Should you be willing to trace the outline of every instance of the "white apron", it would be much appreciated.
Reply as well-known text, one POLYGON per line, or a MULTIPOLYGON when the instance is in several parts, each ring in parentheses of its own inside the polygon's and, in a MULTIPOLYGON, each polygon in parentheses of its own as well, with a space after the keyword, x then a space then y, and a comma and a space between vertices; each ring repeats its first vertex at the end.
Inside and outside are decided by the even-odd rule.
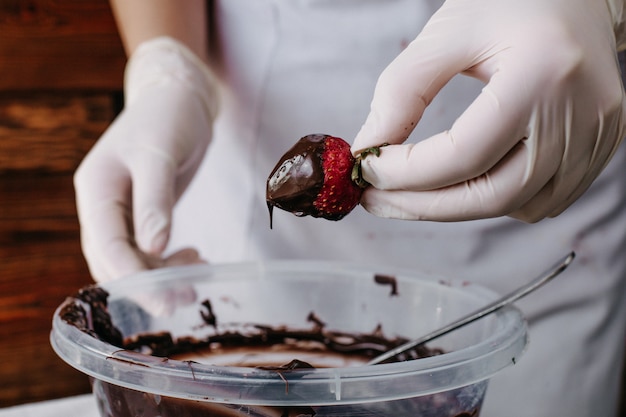
MULTIPOLYGON (((607 169, 586 194, 561 216, 530 225, 507 218, 456 223, 409 222, 375 218, 360 207, 340 222, 297 216, 274 209, 274 227, 271 231, 265 199, 265 180, 280 156, 302 136, 311 133, 328 133, 352 141, 367 115, 376 79, 385 66, 415 37, 440 2, 422 0, 225 0, 215 2, 217 68, 223 82, 221 113, 216 123, 214 140, 196 178, 176 209, 171 249, 193 245, 212 263, 275 258, 341 260, 407 266, 484 284, 499 292, 506 292, 532 278, 573 249, 578 258, 563 276, 518 303, 529 320, 531 341, 528 350, 517 365, 508 368, 490 382, 482 417, 609 417, 615 414, 624 348, 626 308, 626 149, 623 145, 607 169)), ((430 106, 411 140, 417 140, 447 128, 480 90, 479 82, 465 78, 455 79, 430 106)))

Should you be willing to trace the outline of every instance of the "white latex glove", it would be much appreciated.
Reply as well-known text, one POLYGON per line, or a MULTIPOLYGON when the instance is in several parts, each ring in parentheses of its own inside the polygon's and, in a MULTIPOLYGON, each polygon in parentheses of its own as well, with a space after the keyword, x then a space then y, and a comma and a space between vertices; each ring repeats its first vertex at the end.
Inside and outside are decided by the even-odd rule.
POLYGON ((383 148, 380 157, 367 157, 362 166, 364 178, 373 185, 364 193, 361 203, 371 213, 384 217, 441 221, 458 221, 507 215, 529 222, 558 215, 577 199, 600 173, 614 153, 625 133, 625 99, 616 54, 617 43, 624 41, 623 0, 591 0, 447 0, 432 17, 418 37, 396 58, 380 76, 371 106, 371 112, 353 144, 353 152, 386 142, 393 144, 383 148), (401 145, 419 121, 425 108, 444 85, 456 74, 470 75, 486 82, 483 91, 448 130, 414 144, 401 145))
POLYGON ((212 124, 217 108, 217 101, 213 79, 203 62, 182 44, 170 38, 156 38, 140 45, 129 59, 125 74, 125 108, 88 154, 77 171, 74 179, 81 232, 82 248, 93 277, 99 281, 110 280, 145 269, 174 264, 198 262, 200 258, 195 250, 186 248, 162 260, 162 254, 168 241, 173 207, 193 177, 204 155, 212 134, 212 124))

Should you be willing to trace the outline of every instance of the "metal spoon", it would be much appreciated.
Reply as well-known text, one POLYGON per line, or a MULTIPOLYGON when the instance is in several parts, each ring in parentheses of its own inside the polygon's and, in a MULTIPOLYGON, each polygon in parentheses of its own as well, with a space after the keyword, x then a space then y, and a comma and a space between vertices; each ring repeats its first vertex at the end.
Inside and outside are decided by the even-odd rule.
POLYGON ((418 339, 407 342, 376 357, 368 362, 367 365, 371 365, 378 364, 396 356, 417 346, 425 343, 444 335, 465 325, 473 322, 508 305, 521 298, 540 287, 561 273, 573 260, 575 256, 575 252, 570 252, 567 256, 553 266, 541 275, 528 283, 510 293, 480 309, 457 320, 418 339))

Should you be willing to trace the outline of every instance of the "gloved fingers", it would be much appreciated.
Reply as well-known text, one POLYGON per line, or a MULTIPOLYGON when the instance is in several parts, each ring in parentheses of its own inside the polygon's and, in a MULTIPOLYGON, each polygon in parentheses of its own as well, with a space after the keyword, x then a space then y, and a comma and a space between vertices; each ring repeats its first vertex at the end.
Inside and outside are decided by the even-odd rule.
MULTIPOLYGON (((372 189, 366 190, 362 200, 364 207, 372 213, 384 217, 446 221, 455 221, 506 215, 527 222, 535 222, 547 217, 554 217, 566 209, 584 193, 613 156, 626 133, 623 120, 626 116, 626 103, 604 116, 595 123, 575 114, 571 105, 563 106, 562 112, 552 113, 555 109, 539 106, 530 117, 529 131, 533 133, 529 138, 518 143, 511 152, 483 175, 445 187, 419 192, 400 191, 387 193, 372 189), (552 120, 562 120, 558 124, 552 120)), ((390 146, 382 149, 391 153, 389 160, 402 160, 392 152, 400 152, 409 146, 390 146)))
POLYGON ((153 289, 141 294, 134 294, 132 297, 133 301, 155 317, 168 317, 173 315, 177 308, 187 306, 195 302, 197 298, 197 294, 194 288, 188 285, 181 285, 175 288, 161 289, 153 289))
POLYGON ((410 220, 459 221, 502 216, 510 213, 524 204, 543 187, 544 183, 537 181, 528 181, 526 177, 529 157, 531 152, 526 141, 521 141, 508 154, 491 169, 483 175, 449 186, 432 190, 420 191, 393 190, 387 191, 370 187, 365 190, 360 202, 368 212, 380 217, 410 220))
POLYGON ((139 249, 148 254, 159 256, 165 248, 169 239, 171 224, 172 211, 176 200, 175 191, 176 161, 162 150, 145 143, 137 145, 131 149, 126 149, 130 170, 132 181, 132 202, 135 239, 139 249))
MULTIPOLYGON (((507 38, 500 33, 481 28, 467 43, 460 39, 437 46, 444 58, 434 62, 446 69, 428 73, 428 54, 412 54, 412 45, 385 70, 397 77, 381 77, 372 105, 372 117, 395 123, 393 117, 399 117, 412 123, 420 119, 409 115, 406 96, 423 98, 426 105, 431 96, 420 91, 436 92, 454 74, 462 72, 479 78, 487 83, 482 92, 455 122, 449 130, 422 141, 407 151, 402 151, 403 159, 391 158, 385 148, 380 158, 370 158, 364 169, 365 180, 370 175, 376 188, 422 190, 448 186, 483 174, 505 155, 518 141, 534 133, 529 128, 533 112, 538 105, 545 104, 544 108, 557 107, 562 99, 561 95, 576 87, 576 76, 580 61, 580 49, 571 46, 572 41, 557 29, 544 25, 539 33, 562 41, 568 46, 554 52, 553 43, 542 44, 523 39, 528 33, 527 25, 515 24, 507 38), (425 68, 427 76, 416 75, 425 68)), ((458 2, 446 2, 444 18, 436 14, 436 24, 429 24, 416 40, 423 38, 427 43, 439 36, 445 39, 439 32, 466 33, 462 30, 468 19, 464 20, 455 15, 471 11, 458 2)), ((357 136, 352 148, 356 150, 386 142, 399 143, 404 139, 393 135, 381 135, 380 131, 390 132, 394 128, 379 121, 370 126, 367 122, 357 136), (377 126, 379 132, 374 134, 375 129, 371 126, 377 126)), ((400 125, 402 131, 413 130, 405 123, 400 125)), ((470 27, 468 33, 476 33, 476 27, 470 27)), ((561 119, 553 118, 553 123, 560 123, 561 119)))
POLYGON ((205 264, 208 262, 202 258, 196 249, 192 248, 183 248, 171 254, 164 259, 164 266, 177 266, 182 265, 201 264, 205 264))
MULTIPOLYGON (((192 285, 180 285, 175 288, 161 289, 155 289, 143 294, 133 296, 134 301, 153 316, 158 317, 166 317, 170 316, 175 312, 177 308, 189 305, 196 301, 198 295, 192 285)), ((148 269, 154 269, 177 266, 196 264, 202 264, 207 262, 200 258, 199 253, 194 248, 183 248, 164 258, 157 256, 147 254, 143 257, 148 269)))
POLYGON ((116 201, 102 201, 98 207, 93 207, 87 212, 82 210, 84 214, 80 216, 81 226, 81 241, 83 252, 94 280, 103 282, 115 279, 138 272, 147 268, 143 260, 143 256, 137 249, 132 238, 132 232, 130 228, 130 212, 124 204, 116 201))
POLYGON ((444 5, 429 21, 421 33, 387 66, 378 79, 371 104, 371 110, 364 123, 354 140, 352 147, 353 154, 357 154, 360 150, 385 143, 398 144, 406 140, 419 121, 425 109, 440 90, 452 77, 468 68, 471 64, 468 60, 470 56, 456 34, 463 33, 463 28, 467 25, 465 17, 452 13, 447 15, 444 5), (443 25, 455 27, 454 31, 438 29, 443 25))
POLYGON ((599 123, 595 132, 585 132, 581 126, 575 127, 569 130, 578 130, 582 137, 595 137, 594 141, 583 142, 579 136, 569 140, 576 141, 575 145, 568 147, 558 170, 548 183, 531 199, 517 210, 510 214, 510 216, 527 222, 534 222, 546 217, 555 217, 564 211, 580 197, 600 174, 616 152, 626 134, 626 100, 617 109, 604 115, 599 123))
POLYGON ((496 80, 484 88, 482 92, 455 122, 450 130, 442 132, 415 144, 382 147, 380 157, 368 156, 361 162, 364 179, 377 188, 387 190, 428 190, 452 185, 481 175, 489 170, 527 134, 526 122, 528 117, 524 103, 513 103, 509 98, 511 93, 503 93, 507 88, 503 82, 496 80))
POLYGON ((564 211, 580 197, 589 187, 601 170, 593 170, 593 173, 588 173, 581 179, 577 176, 572 175, 567 181, 559 181, 555 178, 551 179, 535 196, 519 208, 508 214, 508 216, 528 223, 533 223, 541 220, 547 217, 556 217, 564 211))
POLYGON ((183 307, 191 304, 196 301, 197 295, 192 286, 182 285, 174 289, 155 289, 142 294, 136 294, 132 296, 134 302, 135 302, 154 317, 169 317, 173 315, 178 307, 183 307))
POLYGON ((467 2, 451 0, 444 3, 434 22, 430 22, 418 39, 445 39, 445 33, 470 34, 469 39, 457 36, 458 46, 448 42, 431 42, 455 62, 433 61, 445 68, 439 75, 432 71, 429 78, 410 78, 424 67, 428 72, 429 54, 411 57, 409 48, 385 70, 377 86, 371 113, 352 146, 353 152, 384 143, 400 144, 412 129, 431 98, 451 76, 447 69, 477 77, 487 83, 482 92, 449 129, 415 145, 384 147, 379 158, 368 156, 362 164, 363 177, 376 188, 366 190, 362 202, 370 212, 386 217, 440 220, 460 220, 509 215, 531 222, 559 213, 580 196, 607 163, 619 140, 624 136, 623 90, 616 75, 615 56, 611 50, 611 37, 594 19, 600 16, 594 2, 580 2, 572 13, 561 14, 560 3, 489 2, 497 11, 481 9, 485 19, 466 19, 485 24, 464 30, 462 18, 476 6, 467 2), (622 105, 617 117, 611 114, 618 104, 622 105), (588 26, 584 37, 576 28, 588 26), (534 21, 536 25, 528 26, 526 21, 534 21))
POLYGON ((169 239, 173 207, 193 178, 202 160, 211 136, 211 126, 207 123, 199 132, 184 126, 167 133, 172 139, 172 146, 167 151, 161 148, 150 145, 151 140, 143 140, 130 149, 125 149, 122 158, 128 158, 127 164, 130 168, 133 184, 133 210, 136 239, 139 248, 144 252, 157 255, 161 254, 165 248, 169 239), (191 137, 197 139, 187 140, 191 137))
MULTIPOLYGON (((577 149, 576 155, 563 155, 557 171, 552 176, 546 175, 541 177, 549 179, 545 184, 534 196, 521 206, 508 214, 509 216, 528 223, 534 223, 546 217, 553 217, 559 214, 572 204, 586 190, 601 171, 608 159, 603 158, 603 162, 595 161, 588 156, 594 154, 592 150, 577 149)), ((572 146, 567 150, 572 153, 572 146)), ((584 147, 584 143, 578 146, 584 147)))
MULTIPOLYGON (((434 35, 424 32, 381 75, 372 103, 372 110, 351 148, 357 150, 385 143, 402 143, 420 118, 425 107, 444 84, 454 75, 461 72, 467 72, 488 82, 482 91, 447 131, 437 134, 403 150, 384 148, 379 158, 367 157, 364 166, 364 178, 378 188, 391 189, 425 190, 447 186, 481 175, 491 168, 520 140, 529 134, 527 127, 533 103, 544 84, 543 80, 531 78, 525 65, 519 65, 511 53, 499 50, 500 45, 492 45, 489 52, 471 60, 467 50, 458 50, 460 41, 451 50, 445 45, 436 49, 441 56, 431 53, 429 58, 421 49, 434 49, 431 44, 420 49, 421 42, 428 43, 434 35), (497 59, 492 55, 498 53, 497 59)), ((517 50, 516 60, 524 54, 517 50)))
MULTIPOLYGON (((93 278, 98 281, 111 280, 146 268, 135 246, 131 214, 130 180, 128 170, 109 151, 105 141, 99 141, 81 164, 74 176, 74 183, 77 209, 81 233, 81 244, 93 278)), ((114 124, 104 135, 109 135, 115 128, 114 124)))
POLYGON ((194 248, 188 247, 176 251, 166 257, 149 254, 143 254, 142 258, 148 269, 154 269, 175 266, 198 264, 205 264, 208 262, 201 258, 199 252, 194 248))

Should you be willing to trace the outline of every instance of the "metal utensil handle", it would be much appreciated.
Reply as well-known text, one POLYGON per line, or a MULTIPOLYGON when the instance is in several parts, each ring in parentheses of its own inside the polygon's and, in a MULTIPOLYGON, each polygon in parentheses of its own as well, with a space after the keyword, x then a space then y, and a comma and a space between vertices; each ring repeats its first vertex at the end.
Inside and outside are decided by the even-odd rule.
POLYGON ((407 342, 376 357, 368 362, 367 365, 371 365, 378 364, 396 356, 419 345, 427 342, 444 335, 458 328, 475 321, 504 307, 523 297, 546 283, 558 275, 569 266, 575 256, 575 252, 570 252, 567 256, 550 268, 540 276, 521 287, 484 307, 426 335, 418 339, 407 342))

